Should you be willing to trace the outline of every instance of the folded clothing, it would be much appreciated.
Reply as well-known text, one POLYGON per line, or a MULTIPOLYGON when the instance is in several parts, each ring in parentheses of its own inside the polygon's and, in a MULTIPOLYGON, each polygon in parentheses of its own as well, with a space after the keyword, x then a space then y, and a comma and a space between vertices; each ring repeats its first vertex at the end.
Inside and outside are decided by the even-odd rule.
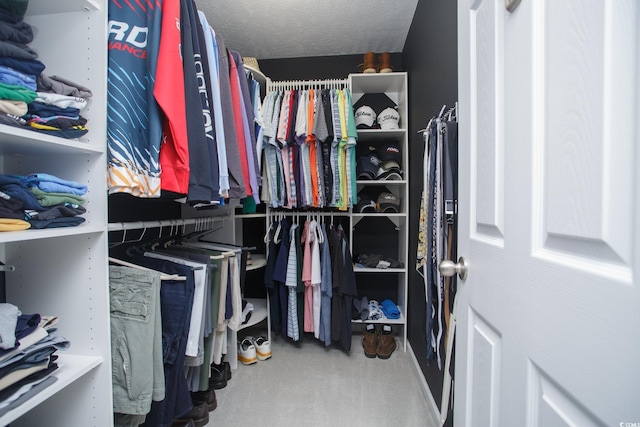
POLYGON ((368 320, 380 320, 385 318, 385 315, 381 309, 378 301, 376 300, 370 300, 369 303, 368 309, 369 313, 368 320))
POLYGON ((381 309, 387 318, 392 319, 399 319, 400 317, 400 311, 397 305, 390 300, 388 299, 384 299, 380 304, 381 309))

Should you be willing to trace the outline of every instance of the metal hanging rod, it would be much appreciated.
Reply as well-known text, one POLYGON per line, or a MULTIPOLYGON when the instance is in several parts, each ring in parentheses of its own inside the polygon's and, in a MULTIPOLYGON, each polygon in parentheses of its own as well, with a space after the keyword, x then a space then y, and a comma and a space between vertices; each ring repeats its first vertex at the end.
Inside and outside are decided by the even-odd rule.
POLYGON ((124 222, 108 223, 108 231, 136 230, 141 229, 146 229, 164 227, 191 225, 195 225, 203 227, 209 227, 221 220, 224 221, 225 216, 216 216, 214 217, 205 217, 181 219, 159 220, 124 222))

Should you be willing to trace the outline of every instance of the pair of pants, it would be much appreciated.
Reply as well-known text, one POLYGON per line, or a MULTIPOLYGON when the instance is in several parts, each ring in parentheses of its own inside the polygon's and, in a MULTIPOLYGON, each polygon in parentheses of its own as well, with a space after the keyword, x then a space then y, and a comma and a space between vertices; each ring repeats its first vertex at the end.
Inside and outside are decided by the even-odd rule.
POLYGON ((164 400, 165 389, 162 350, 162 340, 160 298, 160 273, 119 266, 109 266, 109 272, 111 341, 113 392, 113 405, 117 423, 119 414, 145 416, 150 410, 152 400, 164 400))
POLYGON ((192 402, 184 372, 185 355, 195 288, 193 267, 164 260, 147 257, 139 257, 134 261, 138 264, 169 274, 184 276, 187 280, 165 280, 161 281, 160 300, 162 317, 163 355, 166 394, 164 400, 152 403, 151 410, 147 417, 144 425, 153 427, 170 426, 174 418, 178 418, 191 410, 192 402))

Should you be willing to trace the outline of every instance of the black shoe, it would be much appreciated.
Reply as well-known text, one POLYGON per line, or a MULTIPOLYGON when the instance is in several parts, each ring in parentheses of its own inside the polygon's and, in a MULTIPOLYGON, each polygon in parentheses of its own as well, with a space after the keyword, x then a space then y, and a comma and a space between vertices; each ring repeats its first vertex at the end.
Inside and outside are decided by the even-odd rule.
POLYGON ((227 382, 230 377, 230 366, 229 369, 229 375, 224 367, 229 366, 228 363, 225 362, 218 365, 211 364, 210 368, 209 389, 221 389, 227 386, 227 382))
POLYGON ((179 423, 187 423, 185 425, 189 426, 188 422, 191 420, 196 427, 202 427, 209 423, 209 413, 208 409, 207 402, 201 401, 203 402, 194 402, 192 410, 190 411, 182 417, 173 420, 173 425, 182 425, 179 423))
POLYGON ((209 412, 214 411, 217 407, 217 400, 214 388, 204 391, 191 392, 192 402, 201 402, 203 401, 207 403, 209 412))
POLYGON ((225 366, 224 367, 226 374, 226 378, 227 380, 231 380, 232 378, 232 374, 229 362, 224 361, 224 362, 221 363, 225 366))
POLYGON ((194 421, 191 419, 189 419, 185 421, 179 421, 174 420, 171 425, 171 427, 195 427, 194 421))

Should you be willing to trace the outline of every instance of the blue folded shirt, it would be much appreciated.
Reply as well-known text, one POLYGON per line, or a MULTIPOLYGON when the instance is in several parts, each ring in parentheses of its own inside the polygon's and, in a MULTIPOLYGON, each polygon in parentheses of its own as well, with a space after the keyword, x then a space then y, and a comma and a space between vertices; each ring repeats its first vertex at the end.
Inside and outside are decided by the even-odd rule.
POLYGON ((386 299, 381 302, 380 307, 383 312, 387 318, 392 319, 399 319, 400 317, 400 311, 397 305, 390 300, 386 299))

